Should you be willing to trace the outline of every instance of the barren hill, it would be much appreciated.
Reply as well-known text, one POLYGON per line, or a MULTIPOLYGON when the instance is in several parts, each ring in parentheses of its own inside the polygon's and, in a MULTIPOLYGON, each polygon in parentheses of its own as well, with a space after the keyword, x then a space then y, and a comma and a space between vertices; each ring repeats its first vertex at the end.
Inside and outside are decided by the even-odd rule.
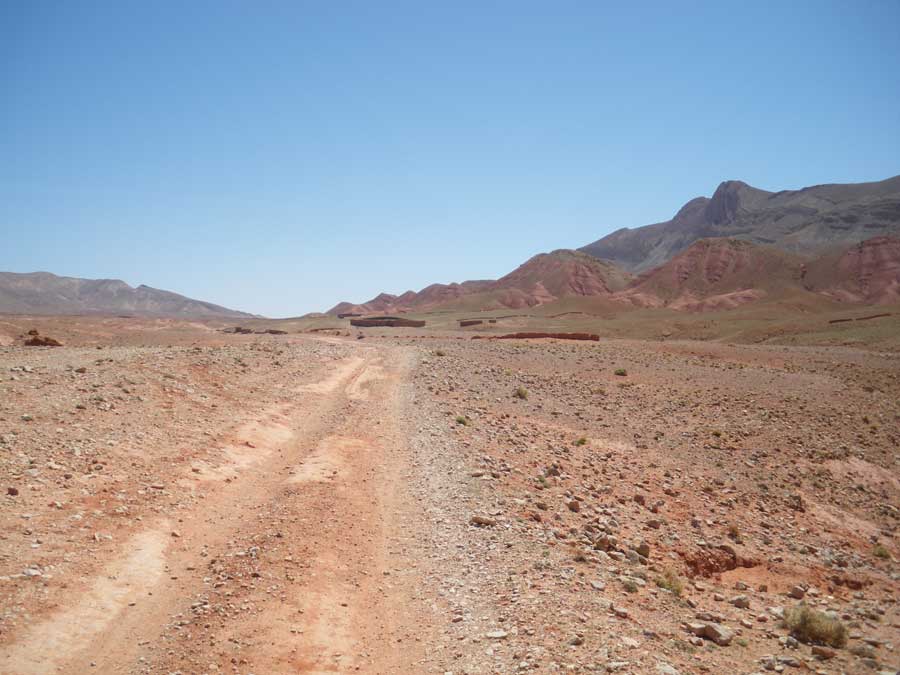
POLYGON ((631 275, 610 263, 577 251, 563 249, 536 255, 497 281, 468 281, 457 284, 433 284, 416 293, 409 291, 399 296, 383 293, 363 304, 341 303, 329 310, 329 314, 349 313, 394 312, 426 309, 455 303, 487 308, 505 307, 514 308, 533 306, 567 296, 609 295, 624 288, 631 280, 631 275))
POLYGON ((250 317, 254 315, 233 310, 210 303, 192 299, 175 293, 142 285, 135 288, 120 280, 106 279, 96 280, 57 276, 46 272, 22 273, 0 272, 0 312, 24 314, 86 314, 90 313, 198 317, 250 317))
POLYGON ((823 256, 810 264, 806 282, 808 288, 842 301, 881 304, 900 301, 900 237, 875 237, 842 251, 823 256))
POLYGON ((803 258, 768 246, 761 246, 745 240, 719 238, 699 240, 664 264, 643 274, 626 290, 617 294, 617 298, 638 306, 665 307, 695 311, 710 309, 726 309, 790 289, 800 290, 805 269, 803 258))
POLYGON ((773 246, 802 255, 822 254, 835 247, 853 244, 879 235, 900 234, 900 175, 880 182, 853 184, 825 184, 794 191, 770 192, 754 188, 740 181, 727 181, 720 184, 711 198, 699 197, 687 202, 671 220, 634 229, 622 229, 580 249, 593 256, 610 260, 633 272, 643 272, 664 263, 699 239, 711 237, 730 237, 773 246))

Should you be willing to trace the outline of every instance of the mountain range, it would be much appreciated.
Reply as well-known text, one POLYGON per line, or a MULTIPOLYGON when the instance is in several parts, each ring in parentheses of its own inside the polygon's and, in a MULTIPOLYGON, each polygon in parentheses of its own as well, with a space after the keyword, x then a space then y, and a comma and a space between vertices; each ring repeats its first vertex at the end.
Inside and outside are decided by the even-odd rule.
MULTIPOLYGON (((631 229, 623 228, 577 250, 561 249, 534 256, 500 279, 435 285, 397 295, 382 293, 363 303, 341 302, 327 312, 332 315, 447 310, 523 309, 571 297, 599 298, 621 307, 666 308, 687 311, 722 309, 792 293, 811 293, 837 302, 871 304, 900 301, 900 175, 880 182, 817 185, 799 190, 769 192, 735 180, 722 182, 710 197, 691 198, 670 220, 631 229)), ((135 288, 120 280, 63 277, 45 272, 20 273, 0 272, 0 313, 49 314, 117 314, 209 318, 248 318, 254 315, 142 285, 135 288)))
POLYGON ((47 272, 20 273, 0 272, 0 312, 18 314, 117 314, 211 318, 215 317, 248 318, 254 315, 233 310, 210 303, 192 299, 175 293, 142 285, 135 288, 120 280, 108 279, 97 280, 58 276, 47 272))
POLYGON ((364 304, 341 302, 327 312, 333 314, 418 311, 465 306, 469 309, 519 308, 545 304, 569 296, 596 296, 627 305, 697 311, 728 308, 794 290, 813 293, 843 302, 880 303, 897 301, 900 281, 900 175, 880 182, 820 185, 793 191, 768 192, 739 181, 721 182, 711 198, 697 197, 687 202, 670 221, 616 231, 575 251, 564 249, 537 255, 500 279, 436 285, 398 295, 382 293, 364 304))

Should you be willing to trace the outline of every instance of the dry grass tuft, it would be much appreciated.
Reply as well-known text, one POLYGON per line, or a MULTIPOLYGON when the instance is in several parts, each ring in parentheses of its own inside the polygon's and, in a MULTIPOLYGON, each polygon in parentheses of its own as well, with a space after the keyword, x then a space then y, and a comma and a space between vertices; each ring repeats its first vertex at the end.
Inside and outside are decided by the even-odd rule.
POLYGON ((843 647, 847 640, 847 629, 841 621, 804 604, 785 610, 784 625, 797 640, 809 644, 822 644, 838 648, 843 647))
POLYGON ((662 576, 658 577, 655 581, 656 585, 661 588, 667 590, 676 596, 680 596, 682 594, 684 586, 682 581, 671 569, 667 569, 662 576))

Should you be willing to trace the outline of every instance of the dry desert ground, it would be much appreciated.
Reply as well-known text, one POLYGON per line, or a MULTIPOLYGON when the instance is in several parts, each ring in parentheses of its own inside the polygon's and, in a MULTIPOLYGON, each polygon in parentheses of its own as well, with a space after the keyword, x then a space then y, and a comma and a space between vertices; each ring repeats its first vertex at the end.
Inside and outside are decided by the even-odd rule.
POLYGON ((360 340, 355 333, 223 334, 213 322, 5 316, 0 327, 0 673, 30 675, 53 673, 221 674, 318 673, 620 673, 625 674, 894 673, 900 665, 900 543, 900 353, 857 346, 738 344, 713 340, 472 340, 460 333, 371 330, 360 340), (63 347, 23 347, 22 338, 30 328, 61 340, 63 347))

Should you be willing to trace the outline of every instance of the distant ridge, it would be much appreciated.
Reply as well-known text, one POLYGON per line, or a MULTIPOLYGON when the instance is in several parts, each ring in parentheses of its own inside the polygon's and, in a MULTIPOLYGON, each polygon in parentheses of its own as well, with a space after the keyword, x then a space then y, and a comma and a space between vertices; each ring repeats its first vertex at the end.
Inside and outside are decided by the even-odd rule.
POLYGON ((22 273, 0 272, 0 312, 15 314, 131 314, 145 316, 166 316, 192 318, 250 318, 254 315, 186 297, 175 293, 142 285, 135 288, 120 280, 110 279, 85 279, 59 276, 45 272, 22 273))
POLYGON ((500 308, 521 309, 576 296, 601 298, 620 305, 688 311, 721 310, 764 299, 775 300, 792 295, 811 294, 834 301, 864 304, 900 302, 900 175, 880 182, 818 185, 794 191, 768 192, 735 180, 721 182, 711 198, 697 197, 687 202, 670 221, 632 229, 622 229, 578 250, 563 249, 534 256, 499 280, 432 285, 418 292, 409 291, 399 296, 383 293, 363 304, 339 303, 328 314, 421 311, 433 309, 475 311, 500 308))
POLYGON ((365 303, 357 304, 343 302, 328 310, 327 314, 394 312, 421 310, 441 306, 465 304, 483 308, 520 308, 538 305, 568 296, 609 295, 625 287, 631 279, 631 275, 612 264, 577 251, 562 249, 536 255, 505 276, 495 281, 481 280, 450 284, 434 284, 417 292, 409 291, 399 296, 383 293, 365 303))
POLYGON ((621 229, 579 249, 596 257, 610 260, 632 272, 638 273, 661 265, 699 239, 714 237, 737 238, 807 256, 820 255, 836 247, 842 247, 878 236, 900 234, 900 175, 880 182, 818 185, 794 191, 769 192, 752 187, 741 181, 726 181, 720 184, 711 198, 697 197, 687 202, 671 220, 632 229, 621 229))

